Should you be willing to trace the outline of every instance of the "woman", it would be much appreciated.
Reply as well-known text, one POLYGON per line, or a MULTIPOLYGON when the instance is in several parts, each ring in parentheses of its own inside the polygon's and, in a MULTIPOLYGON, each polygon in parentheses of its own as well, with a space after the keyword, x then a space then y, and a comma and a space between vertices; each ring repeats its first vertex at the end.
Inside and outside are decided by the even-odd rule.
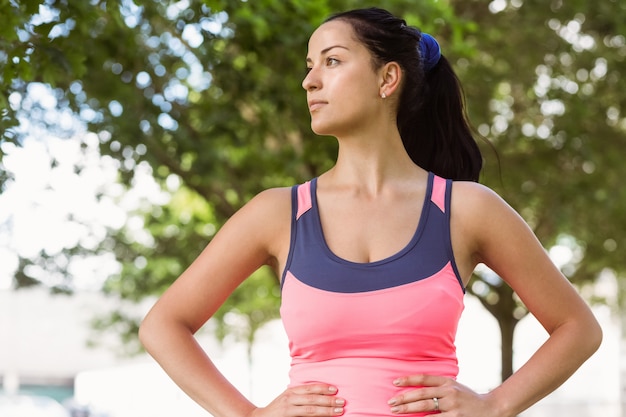
POLYGON ((293 188, 264 190, 228 221, 203 252, 160 299, 142 323, 139 336, 147 349, 180 387, 215 417, 310 416, 419 416, 441 412, 442 416, 501 417, 515 416, 558 387, 599 347, 601 330, 586 304, 553 264, 523 220, 492 191, 476 183, 481 167, 481 156, 464 117, 462 97, 456 78, 435 40, 381 9, 362 9, 335 15, 322 24, 310 38, 307 59, 308 73, 302 84, 306 91, 313 132, 336 137, 340 146, 335 166, 317 178, 293 188), (220 373, 192 337, 242 281, 263 264, 271 265, 281 278, 282 294, 281 315, 289 338, 292 361, 290 386, 265 408, 252 405, 220 373), (455 381, 458 370, 454 346, 456 327, 462 310, 464 290, 477 263, 484 263, 497 272, 515 291, 551 336, 513 376, 489 393, 479 394, 455 381))

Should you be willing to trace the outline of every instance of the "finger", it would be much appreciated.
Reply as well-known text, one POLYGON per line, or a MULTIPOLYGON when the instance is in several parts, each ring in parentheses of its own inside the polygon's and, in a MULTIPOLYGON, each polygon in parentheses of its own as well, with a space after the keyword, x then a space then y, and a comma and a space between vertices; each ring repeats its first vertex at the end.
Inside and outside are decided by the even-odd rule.
POLYGON ((438 387, 428 387, 424 388, 419 388, 399 394, 389 399, 388 404, 391 405, 397 405, 426 400, 432 400, 432 398, 440 398, 442 395, 442 389, 438 387))
POLYGON ((325 384, 310 384, 291 388, 288 392, 287 401, 290 405, 305 408, 304 415, 339 415, 343 413, 343 407, 345 404, 345 399, 335 396, 338 391, 336 387, 325 384))
POLYGON ((419 385, 414 389, 407 388, 407 390, 392 397, 386 402, 390 405, 406 404, 417 401, 428 400, 435 398, 440 398, 446 395, 449 391, 449 390, 441 386, 432 387, 419 385))
POLYGON ((405 376, 397 378, 392 382, 396 386, 428 386, 432 387, 441 386, 447 383, 451 379, 446 377, 436 375, 421 374, 417 375, 405 376))
POLYGON ((432 398, 420 400, 413 402, 394 405, 390 408, 390 411, 395 414, 402 414, 424 412, 441 412, 441 405, 439 399, 435 400, 436 397, 432 398))
POLYGON ((290 415, 301 417, 302 416, 335 416, 343 414, 345 401, 341 399, 317 395, 316 398, 309 396, 296 402, 291 404, 291 411, 290 415))
POLYGON ((334 396, 331 396, 315 394, 291 394, 289 402, 293 405, 298 406, 305 406, 328 407, 335 407, 333 406, 342 407, 345 405, 345 399, 334 396))
POLYGON ((327 395, 335 395, 339 390, 334 386, 326 384, 319 383, 317 384, 310 384, 297 386, 293 387, 290 391, 296 394, 300 394, 304 395, 308 394, 327 395))

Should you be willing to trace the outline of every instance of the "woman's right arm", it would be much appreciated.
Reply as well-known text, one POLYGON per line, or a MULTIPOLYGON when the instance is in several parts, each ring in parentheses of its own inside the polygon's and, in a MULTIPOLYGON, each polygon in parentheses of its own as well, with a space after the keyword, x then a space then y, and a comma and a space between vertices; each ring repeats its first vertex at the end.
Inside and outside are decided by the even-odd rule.
POLYGON ((240 283, 263 264, 283 264, 288 250, 290 235, 291 201, 289 188, 263 191, 229 219, 195 261, 189 266, 156 303, 142 322, 139 332, 140 340, 146 349, 179 387, 201 406, 216 417, 279 416, 317 415, 321 416, 341 414, 336 410, 337 399, 327 384, 319 384, 288 389, 267 407, 258 408, 242 395, 219 371, 197 342, 194 334, 217 310, 240 283), (306 414, 298 407, 315 407, 314 414, 306 414))

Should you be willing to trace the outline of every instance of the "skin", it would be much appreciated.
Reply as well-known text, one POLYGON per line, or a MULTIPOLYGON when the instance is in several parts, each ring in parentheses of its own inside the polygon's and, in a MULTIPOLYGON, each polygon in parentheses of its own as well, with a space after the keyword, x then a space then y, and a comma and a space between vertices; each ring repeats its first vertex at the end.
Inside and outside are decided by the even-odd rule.
MULTIPOLYGON (((307 94, 312 128, 317 134, 335 136, 340 144, 336 165, 318 178, 318 202, 325 238, 335 255, 354 262, 369 262, 392 256, 408 243, 418 223, 426 186, 427 173, 413 163, 404 150, 395 121, 397 102, 402 86, 402 69, 393 62, 374 69, 369 51, 357 41, 350 26, 341 20, 324 23, 311 37, 307 58, 308 73, 302 84, 307 94)), ((431 375, 399 375, 394 384, 398 386, 416 386, 414 390, 388 400, 391 411, 399 415, 434 410, 434 397, 438 398, 442 417, 510 417, 515 416, 558 387, 597 349, 601 340, 600 327, 585 303, 553 264, 527 225, 513 209, 488 188, 472 182, 455 182, 452 193, 451 236, 456 262, 463 281, 467 284, 476 265, 482 262, 494 270, 513 288, 550 335, 544 345, 509 379, 489 393, 479 394, 452 379, 431 375)), ((261 265, 270 265, 280 277, 289 251, 291 205, 289 188, 261 192, 230 219, 200 255, 163 295, 145 318, 140 329, 140 339, 148 351, 184 391, 216 417, 334 416, 343 414, 344 400, 333 386, 323 383, 288 388, 266 407, 256 407, 225 379, 192 336, 215 312, 236 287, 261 265)))

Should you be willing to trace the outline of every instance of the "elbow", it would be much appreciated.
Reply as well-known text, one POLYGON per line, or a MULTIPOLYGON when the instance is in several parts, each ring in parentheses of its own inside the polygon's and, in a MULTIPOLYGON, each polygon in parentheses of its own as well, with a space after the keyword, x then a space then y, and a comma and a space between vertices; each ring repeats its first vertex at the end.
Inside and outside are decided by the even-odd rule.
POLYGON ((189 336, 193 337, 193 333, 187 324, 174 319, 171 314, 165 314, 160 311, 151 310, 140 324, 138 331, 138 337, 139 341, 147 353, 154 357, 159 356, 164 352, 171 348, 175 343, 189 336))
POLYGON ((156 331, 156 324, 150 318, 150 316, 145 317, 139 327, 138 333, 138 337, 139 341, 145 350, 150 353, 152 342, 155 337, 156 331))
POLYGON ((581 356, 581 359, 584 361, 593 355, 600 347, 603 339, 603 330, 598 322, 590 311, 587 318, 580 322, 577 334, 577 349, 581 356))
POLYGON ((594 353, 598 350, 601 345, 603 338, 603 331, 600 325, 594 317, 590 327, 588 334, 588 340, 590 352, 590 355, 594 353))

